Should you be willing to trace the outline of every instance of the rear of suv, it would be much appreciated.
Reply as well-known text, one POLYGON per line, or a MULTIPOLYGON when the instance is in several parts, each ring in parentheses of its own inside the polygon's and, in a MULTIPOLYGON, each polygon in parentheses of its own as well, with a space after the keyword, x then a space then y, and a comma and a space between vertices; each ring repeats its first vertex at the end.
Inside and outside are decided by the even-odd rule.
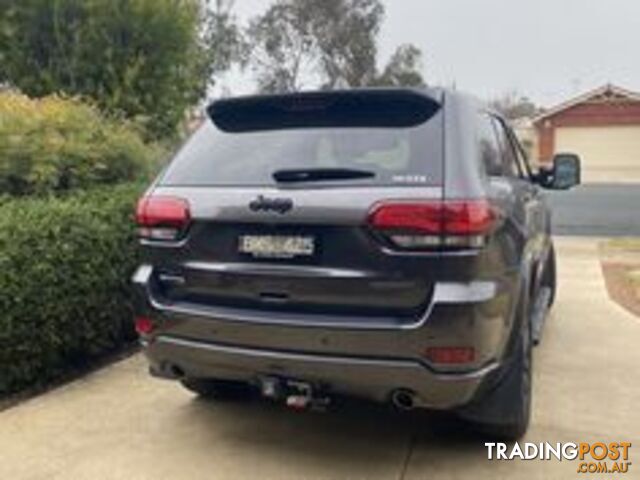
POLYGON ((555 293, 555 259, 550 230, 550 215, 539 187, 568 188, 579 181, 579 164, 573 156, 558 158, 556 169, 533 173, 513 133, 503 119, 468 96, 443 90, 377 89, 232 98, 218 101, 208 108, 208 118, 139 201, 137 216, 143 260, 133 279, 137 294, 137 325, 154 375, 177 380, 201 395, 223 395, 243 385, 256 385, 264 395, 298 408, 326 402, 334 395, 352 395, 394 404, 401 409, 424 408, 453 411, 495 436, 518 438, 528 427, 531 399, 531 348, 540 338, 543 322, 555 293))

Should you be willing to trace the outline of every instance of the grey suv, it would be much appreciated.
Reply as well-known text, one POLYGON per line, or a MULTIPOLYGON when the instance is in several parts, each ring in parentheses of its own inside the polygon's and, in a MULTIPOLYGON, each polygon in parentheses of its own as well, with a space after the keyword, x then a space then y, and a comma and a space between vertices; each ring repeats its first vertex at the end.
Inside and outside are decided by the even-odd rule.
POLYGON ((555 291, 555 260, 550 228, 550 213, 539 187, 565 189, 579 183, 580 165, 576 155, 558 155, 552 168, 534 173, 507 122, 470 97, 448 90, 375 89, 232 98, 214 102, 208 109, 208 118, 139 201, 137 219, 144 260, 133 278, 137 294, 137 325, 154 376, 180 380, 185 387, 204 396, 222 396, 251 384, 266 396, 296 408, 324 405, 335 395, 352 395, 393 404, 402 409, 423 408, 453 411, 495 436, 518 438, 528 427, 531 399, 531 348, 538 340, 555 291))

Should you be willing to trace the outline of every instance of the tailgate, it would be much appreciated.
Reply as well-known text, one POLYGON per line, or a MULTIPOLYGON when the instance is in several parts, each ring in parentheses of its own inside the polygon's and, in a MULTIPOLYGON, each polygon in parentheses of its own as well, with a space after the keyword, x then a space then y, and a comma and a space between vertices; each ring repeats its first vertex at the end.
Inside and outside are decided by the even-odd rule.
MULTIPOLYGON (((406 189, 380 188, 373 189, 341 188, 306 190, 192 188, 160 187, 153 194, 184 197, 192 207, 192 222, 185 240, 171 247, 147 242, 145 252, 156 271, 161 301, 252 309, 353 316, 404 316, 415 319, 429 304, 439 265, 438 255, 404 255, 388 251, 366 224, 367 215, 373 205, 383 198, 398 198, 406 193, 406 189), (273 211, 257 211, 250 206, 259 198, 290 201, 294 207, 286 215, 273 211)), ((441 198, 441 189, 436 187, 416 189, 421 198, 441 198)))

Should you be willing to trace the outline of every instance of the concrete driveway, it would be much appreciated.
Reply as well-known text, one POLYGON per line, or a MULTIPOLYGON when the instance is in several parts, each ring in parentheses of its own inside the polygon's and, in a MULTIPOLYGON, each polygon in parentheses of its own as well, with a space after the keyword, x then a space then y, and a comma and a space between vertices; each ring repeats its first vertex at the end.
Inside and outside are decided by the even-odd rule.
MULTIPOLYGON (((148 378, 140 355, 0 414, 0 479, 104 480, 117 479, 452 479, 553 479, 592 478, 592 475, 578 475, 576 462, 488 462, 482 440, 451 428, 447 430, 433 417, 394 414, 371 405, 353 405, 332 414, 294 413, 266 403, 220 404, 198 401, 176 385, 148 378)), ((595 240, 564 238, 558 240, 560 284, 559 297, 536 355, 535 395, 533 425, 525 441, 539 442, 634 441, 630 460, 634 463, 624 480, 640 477, 640 320, 608 300, 596 254, 595 240)))

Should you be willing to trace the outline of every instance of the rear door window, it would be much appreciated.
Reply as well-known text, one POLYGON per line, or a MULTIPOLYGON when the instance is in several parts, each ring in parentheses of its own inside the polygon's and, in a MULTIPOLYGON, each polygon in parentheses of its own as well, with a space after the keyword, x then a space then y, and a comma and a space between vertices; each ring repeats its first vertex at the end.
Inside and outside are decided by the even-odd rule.
POLYGON ((498 137, 502 156, 504 174, 507 176, 519 178, 523 176, 522 169, 519 163, 519 159, 516 150, 502 121, 492 116, 492 121, 498 137))
POLYGON ((504 165, 503 165, 500 145, 491 119, 488 115, 480 114, 477 119, 478 146, 481 165, 483 166, 486 173, 490 176, 500 176, 504 174, 504 165))

